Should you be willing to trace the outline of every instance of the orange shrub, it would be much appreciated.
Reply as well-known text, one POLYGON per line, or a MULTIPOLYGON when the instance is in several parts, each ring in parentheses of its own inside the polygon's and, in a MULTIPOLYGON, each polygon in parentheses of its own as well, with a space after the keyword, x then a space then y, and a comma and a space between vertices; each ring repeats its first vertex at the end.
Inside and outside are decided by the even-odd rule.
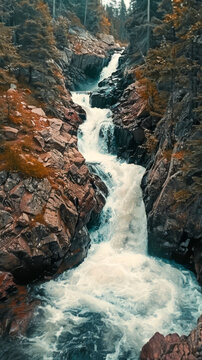
POLYGON ((172 154, 172 158, 173 157, 179 160, 183 160, 185 156, 185 151, 182 150, 182 151, 177 152, 172 154))
POLYGON ((16 171, 20 172, 26 176, 34 177, 39 178, 44 178, 50 175, 50 169, 47 168, 39 161, 33 156, 29 154, 26 154, 22 149, 21 145, 15 143, 11 145, 7 144, 4 149, 4 150, 0 155, 0 170, 16 171))

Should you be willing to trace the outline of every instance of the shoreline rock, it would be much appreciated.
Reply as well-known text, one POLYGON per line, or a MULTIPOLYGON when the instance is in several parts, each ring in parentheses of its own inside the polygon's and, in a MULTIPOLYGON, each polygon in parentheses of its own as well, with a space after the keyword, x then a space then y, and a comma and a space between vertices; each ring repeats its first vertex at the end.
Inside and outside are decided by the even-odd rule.
POLYGON ((197 327, 187 336, 180 336, 177 334, 171 334, 164 336, 157 332, 143 347, 140 356, 140 360, 198 360, 202 359, 202 315, 198 320, 197 327))
POLYGON ((32 317, 36 307, 40 304, 39 300, 31 300, 25 286, 20 286, 15 284, 12 274, 4 272, 0 272, 0 285, 1 283, 0 292, 0 335, 3 336, 8 335, 12 336, 21 335, 25 335, 27 328, 32 317))
POLYGON ((6 122, 3 128, 1 149, 2 159, 0 171, 0 298, 4 302, 0 317, 0 328, 1 334, 17 334, 23 328, 25 332, 34 310, 36 303, 32 302, 27 306, 27 294, 25 285, 33 281, 46 280, 81 263, 86 256, 90 245, 90 239, 87 226, 92 214, 99 214, 104 205, 107 194, 106 186, 91 173, 77 147, 77 130, 85 116, 84 112, 76 105, 69 103, 69 107, 60 109, 61 118, 48 117, 41 108, 28 104, 26 98, 26 92, 22 90, 8 90, 7 97, 2 96, 0 102, 8 101, 12 110, 9 117, 9 130, 6 122), (19 314, 16 305, 19 299, 19 314), (10 134, 16 134, 11 139, 10 134), (11 295, 12 290, 17 293, 11 295))
MULTIPOLYGON (((114 143, 115 153, 126 161, 147 167, 142 181, 143 197, 145 204, 148 221, 148 250, 151 255, 167 258, 184 265, 196 273, 198 282, 202 285, 202 248, 201 227, 202 199, 191 191, 192 179, 185 175, 183 171, 184 159, 188 144, 192 137, 192 130, 195 123, 191 113, 191 95, 183 90, 176 90, 173 100, 173 105, 169 104, 164 116, 148 110, 146 100, 138 95, 145 91, 140 88, 140 84, 134 81, 127 85, 117 103, 111 107, 113 114, 113 121, 115 125, 114 133, 115 139, 114 143), (174 116, 177 120, 173 126, 171 106, 175 107, 174 116)), ((103 104, 107 95, 104 88, 100 94, 103 104)), ((123 71, 119 76, 124 76, 123 71)), ((109 81, 113 82, 113 76, 109 81)))

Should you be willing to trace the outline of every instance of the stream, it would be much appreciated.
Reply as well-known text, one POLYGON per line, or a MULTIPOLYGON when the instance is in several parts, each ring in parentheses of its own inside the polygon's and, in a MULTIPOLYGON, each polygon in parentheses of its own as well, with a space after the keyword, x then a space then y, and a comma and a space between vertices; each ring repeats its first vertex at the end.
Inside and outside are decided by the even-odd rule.
MULTIPOLYGON (((72 93, 73 101, 83 107, 87 115, 87 119, 79 128, 79 149, 89 165, 105 182, 109 190, 109 195, 99 221, 99 225, 90 230, 91 246, 87 257, 83 263, 76 268, 65 272, 56 279, 35 287, 33 291, 35 295, 43 301, 38 310, 27 338, 23 338, 18 342, 8 346, 8 351, 0 352, 0 360, 28 360, 138 360, 141 348, 156 331, 166 334, 173 332, 181 334, 187 334, 195 327, 197 319, 202 310, 201 292, 194 275, 188 270, 174 263, 149 256, 147 252, 147 222, 140 184, 145 169, 140 166, 123 162, 109 152, 109 140, 113 141, 113 126, 111 113, 109 109, 91 108, 89 101, 89 93, 81 91, 72 93), (13 357, 9 354, 13 345, 13 357)), ((120 54, 114 54, 108 66, 103 69, 100 79, 107 77, 116 70, 120 54)))

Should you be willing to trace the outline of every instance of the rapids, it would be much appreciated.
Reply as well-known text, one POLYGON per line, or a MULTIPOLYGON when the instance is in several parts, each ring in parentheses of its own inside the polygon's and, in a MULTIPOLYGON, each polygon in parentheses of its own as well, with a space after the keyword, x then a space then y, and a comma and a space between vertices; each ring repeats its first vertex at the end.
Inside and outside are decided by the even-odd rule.
MULTIPOLYGON (((35 295, 42 299, 43 305, 39 308, 27 338, 22 338, 20 344, 15 345, 15 357, 10 359, 55 360, 137 360, 142 346, 156 331, 166 334, 170 332, 177 332, 181 334, 187 334, 195 326, 197 318, 202 310, 202 305, 200 289, 193 274, 179 265, 148 256, 147 251, 147 223, 140 185, 141 179, 144 173, 144 168, 133 164, 127 164, 117 159, 115 155, 109 153, 109 137, 113 142, 113 127, 111 113, 108 109, 91 108, 89 101, 89 93, 75 92, 72 95, 74 102, 82 106, 86 110, 87 120, 80 126, 79 135, 79 148, 89 165, 107 184, 109 191, 105 206, 98 225, 91 230, 92 243, 88 256, 80 266, 64 273, 56 279, 35 287, 33 291, 35 295)), ((115 54, 108 66, 103 70, 100 79, 110 75, 117 67, 119 55, 115 54)), ((1 359, 9 359, 8 352, 4 352, 1 359)))

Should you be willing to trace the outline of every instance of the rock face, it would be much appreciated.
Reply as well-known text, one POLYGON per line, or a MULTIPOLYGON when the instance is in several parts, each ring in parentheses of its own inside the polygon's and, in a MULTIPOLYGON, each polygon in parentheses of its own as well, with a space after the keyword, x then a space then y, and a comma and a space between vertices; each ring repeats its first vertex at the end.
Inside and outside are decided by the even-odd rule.
MULTIPOLYGON (((192 95, 181 89, 176 91, 173 97, 173 103, 169 101, 165 115, 155 110, 145 94, 144 84, 135 80, 131 70, 127 70, 127 60, 123 58, 119 70, 108 79, 100 83, 100 90, 91 96, 91 105, 102 107, 111 106, 113 113, 115 144, 115 151, 118 156, 130 162, 145 166, 146 172, 142 182, 143 193, 148 219, 148 249, 150 254, 172 259, 187 266, 196 271, 198 281, 202 284, 202 217, 202 198, 193 192, 191 186, 193 182, 191 176, 186 175, 184 171, 185 164, 184 159, 188 151, 189 142, 192 138, 194 126, 197 122, 192 113, 192 95)), ((201 170, 197 169, 197 174, 201 174, 201 170)))
POLYGON ((115 126, 115 136, 118 156, 122 157, 129 162, 139 163, 137 164, 145 165, 148 159, 147 155, 146 150, 143 145, 146 139, 146 133, 149 128, 153 127, 155 123, 155 119, 151 119, 150 115, 147 109, 147 105, 145 100, 141 99, 138 93, 139 88, 137 83, 132 83, 126 87, 123 93, 119 103, 114 107, 113 112, 113 119, 115 126))
POLYGON ((202 359, 202 315, 198 321, 197 328, 192 331, 189 336, 181 336, 181 337, 177 334, 170 334, 165 337, 159 333, 156 333, 142 349, 140 357, 140 360, 198 360, 202 359))
MULTIPOLYGON (((90 97, 91 105, 93 107, 106 108, 110 107, 114 105, 118 102, 122 95, 125 89, 132 81, 133 80, 131 74, 125 74, 125 76, 123 76, 123 72, 124 68, 120 65, 124 62, 124 55, 119 58, 119 62, 120 64, 119 69, 114 73, 107 79, 105 79, 98 84, 99 88, 98 90, 93 92, 90 97)), ((118 48, 116 51, 123 51, 122 47, 118 50, 118 48)))
POLYGON ((189 141, 191 140, 195 121, 191 114, 191 95, 186 93, 182 90, 176 91, 173 101, 174 114, 169 103, 166 114, 162 117, 157 113, 148 110, 148 103, 140 95, 142 91, 139 83, 135 82, 127 86, 117 104, 111 108, 114 114, 116 149, 118 156, 122 157, 128 161, 142 165, 146 167, 146 172, 142 182, 143 193, 148 219, 148 249, 150 254, 165 257, 186 265, 196 271, 198 281, 202 284, 202 248, 201 227, 202 201, 201 197, 191 191, 192 179, 184 173, 183 167, 189 141))
POLYGON ((150 160, 142 184, 144 195, 144 199, 148 216, 148 226, 149 236, 148 247, 151 254, 162 256, 173 259, 180 263, 190 266, 194 265, 198 281, 202 284, 202 240, 201 236, 202 232, 201 223, 202 205, 201 196, 193 192, 191 187, 192 181, 190 177, 185 174, 183 170, 184 162, 189 142, 192 136, 193 130, 194 120, 191 114, 191 106, 190 95, 180 91, 175 93, 174 106, 174 114, 172 115, 169 105, 167 114, 158 122, 153 133, 153 140, 155 143, 150 155, 150 160), (172 116, 176 119, 173 125, 172 116))
POLYGON ((20 286, 15 284, 13 277, 10 273, 0 272, 0 327, 0 335, 8 335, 8 334, 13 336, 18 334, 25 335, 27 327, 32 316, 35 308, 39 303, 39 301, 30 301, 28 295, 27 290, 25 286, 20 286))
POLYGON ((142 145, 144 144, 146 139, 145 132, 154 127, 158 119, 151 117, 148 111, 146 102, 138 96, 138 91, 141 86, 134 83, 134 77, 131 71, 125 71, 125 56, 120 57, 120 66, 118 71, 109 78, 102 81, 99 84, 100 89, 92 94, 90 98, 92 106, 102 108, 111 107, 113 114, 113 121, 115 125, 114 131, 115 141, 115 151, 119 157, 120 157, 131 163, 146 164, 149 158, 147 155, 146 150, 142 145))
POLYGON ((60 65, 65 76, 66 80, 66 85, 68 89, 74 90, 78 88, 82 87, 82 83, 87 83, 90 79, 92 80, 97 78, 103 67, 107 64, 110 59, 111 54, 118 45, 115 42, 113 36, 109 36, 104 34, 99 34, 97 38, 91 34, 83 28, 76 26, 71 29, 72 33, 69 42, 69 48, 64 48, 61 52, 61 56, 60 65))
POLYGON ((86 226, 90 219, 92 214, 100 212, 105 202, 106 189, 89 171, 82 155, 78 152, 76 132, 81 120, 74 109, 64 109, 63 120, 56 118, 48 118, 42 109, 27 105, 24 99, 24 93, 13 90, 8 90, 8 98, 11 104, 15 103, 15 116, 17 111, 21 114, 9 129, 3 127, 4 152, 0 175, 0 271, 12 273, 16 283, 26 283, 39 278, 46 278, 56 273, 72 267, 80 263, 86 255, 90 243, 90 239, 86 226), (29 135, 24 135, 25 127, 22 123, 24 119, 30 119, 29 135), (15 133, 15 140, 9 141, 11 133, 15 133))

